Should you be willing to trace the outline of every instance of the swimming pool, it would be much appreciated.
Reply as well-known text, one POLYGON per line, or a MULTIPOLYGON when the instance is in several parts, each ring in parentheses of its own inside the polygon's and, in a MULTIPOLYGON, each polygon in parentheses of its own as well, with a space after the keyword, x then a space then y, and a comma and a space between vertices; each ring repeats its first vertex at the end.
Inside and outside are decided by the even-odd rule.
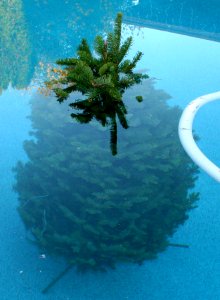
MULTIPOLYGON (((71 160, 66 161, 65 157, 71 158, 69 143, 74 143, 76 162, 73 169, 81 178, 86 178, 85 166, 104 164, 102 171, 96 167, 97 178, 107 186, 106 195, 115 197, 113 188, 127 191, 124 197, 139 194, 142 187, 139 183, 139 174, 143 174, 142 165, 150 162, 154 155, 146 160, 148 142, 141 133, 144 127, 138 123, 143 117, 147 104, 171 97, 168 101, 170 109, 177 105, 183 108, 195 97, 220 90, 218 79, 220 44, 214 41, 206 40, 170 32, 124 24, 123 29, 123 38, 132 35, 133 45, 128 57, 133 57, 138 50, 145 54, 136 69, 145 71, 150 77, 150 84, 143 84, 139 88, 146 97, 142 103, 128 102, 128 118, 131 128, 125 129, 118 127, 118 154, 112 158, 109 146, 109 130, 103 127, 97 134, 96 123, 90 125, 72 124, 68 109, 37 93, 35 87, 44 80, 44 72, 38 63, 51 64, 57 59, 75 54, 75 50, 80 41, 85 36, 91 44, 95 34, 110 30, 116 14, 121 9, 125 16, 135 5, 126 0, 116 5, 113 1, 99 1, 92 5, 79 3, 75 1, 56 1, 34 2, 14 0, 10 2, 4 0, 0 6, 4 27, 0 41, 1 47, 2 88, 0 117, 1 162, 2 174, 0 183, 1 189, 1 260, 1 299, 80 299, 84 300, 111 299, 193 299, 219 299, 220 293, 218 281, 220 270, 218 255, 220 222, 219 221, 219 185, 201 170, 193 191, 201 193, 196 208, 189 212, 189 217, 180 227, 174 227, 175 234, 170 239, 171 243, 190 245, 189 248, 166 247, 155 260, 146 260, 141 266, 129 263, 119 262, 114 270, 109 270, 105 273, 95 272, 77 273, 74 268, 45 295, 40 292, 65 266, 60 256, 52 257, 34 244, 33 236, 26 230, 16 208, 20 205, 28 205, 30 198, 18 201, 26 193, 31 182, 34 197, 43 204, 56 190, 56 186, 49 178, 47 183, 42 170, 48 152, 54 155, 64 149, 64 157, 60 167, 68 170, 71 160), (14 169, 18 161, 22 161, 25 167, 17 178, 14 169), (36 148, 26 141, 36 141, 38 137, 42 143, 36 148), (121 175, 127 178, 120 187, 116 184, 121 175), (19 181, 20 186, 19 193, 14 192, 13 187, 19 181), (135 154, 140 162, 135 167, 135 154), (44 192, 49 183, 51 187, 50 191, 44 192), (140 170, 133 177, 133 170, 140 170), (71 124, 65 128, 59 124, 71 124), (34 172, 28 174, 30 166, 34 172), (30 135, 29 131, 35 131, 34 135, 30 135), (51 145, 55 145, 56 149, 51 149, 51 145), (52 119, 51 111, 55 113, 52 119), (62 115, 58 112, 62 108, 62 115), (110 164, 115 166, 111 170, 110 164), (132 119, 133 115, 139 118, 132 119), (25 89, 35 86, 29 90, 25 89), (115 182, 109 180, 113 178, 115 182)), ((219 143, 217 138, 219 102, 215 102, 202 109, 196 118, 194 129, 200 139, 198 143, 203 151, 219 165, 219 143)), ((60 160, 60 156, 51 162, 49 171, 57 170, 56 162, 60 160)), ((47 207, 41 221, 43 225, 48 222, 47 207)), ((96 191, 95 199, 104 199, 105 195, 101 195, 96 191)), ((72 184, 64 177, 63 188, 72 184)), ((169 171, 167 177, 161 179, 166 184, 170 181, 169 171)), ((167 142, 155 132, 157 140, 167 142)), ((176 185, 181 185, 176 172, 176 185)), ((169 117, 173 125, 177 119, 169 117)), ((176 157, 173 151, 170 161, 176 157)), ((53 199, 62 192, 58 190, 53 199)), ((162 123, 161 131, 166 126, 162 123)), ((56 177, 63 176, 55 173, 56 177)))

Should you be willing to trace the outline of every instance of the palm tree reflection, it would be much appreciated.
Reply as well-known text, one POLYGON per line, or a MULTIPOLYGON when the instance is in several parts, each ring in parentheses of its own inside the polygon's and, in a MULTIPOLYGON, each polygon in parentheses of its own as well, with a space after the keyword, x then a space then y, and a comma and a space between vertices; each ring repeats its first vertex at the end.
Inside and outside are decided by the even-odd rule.
POLYGON ((83 110, 79 113, 72 113, 70 116, 82 124, 84 123, 88 123, 94 119, 98 121, 103 127, 110 126, 110 146, 112 155, 117 155, 117 119, 118 119, 122 127, 126 129, 129 127, 126 117, 127 111, 125 106, 122 101, 113 101, 110 99, 103 99, 100 97, 99 99, 89 100, 91 99, 84 100, 80 100, 70 104, 70 108, 71 107, 77 110, 83 110))

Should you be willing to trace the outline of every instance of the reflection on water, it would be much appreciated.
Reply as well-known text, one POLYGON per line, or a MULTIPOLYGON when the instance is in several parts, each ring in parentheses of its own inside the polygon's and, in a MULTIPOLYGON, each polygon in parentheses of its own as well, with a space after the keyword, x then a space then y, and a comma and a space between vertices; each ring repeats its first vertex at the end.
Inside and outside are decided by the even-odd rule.
POLYGON ((114 1, 110 1, 101 0, 90 3, 89 5, 85 2, 70 0, 62 1, 64 0, 49 0, 41 1, 35 0, 31 1, 27 0, 2 0, 0 4, 0 61, 1 65, 0 84, 0 91, 6 89, 10 82, 13 87, 20 88, 27 87, 34 75, 34 68, 42 61, 47 62, 52 62, 59 57, 69 55, 74 55, 76 47, 82 38, 87 37, 89 42, 93 39, 95 33, 102 33, 104 29, 109 28, 116 12, 126 10, 128 5, 126 0, 114 1))
POLYGON ((220 9, 218 1, 214 0, 210 1, 208 6, 206 1, 190 0, 139 0, 137 5, 129 6, 126 13, 126 22, 135 24, 141 26, 160 29, 172 32, 177 32, 198 37, 220 41, 220 37, 219 33, 220 27, 219 17, 220 9))
POLYGON ((32 73, 31 60, 31 46, 28 34, 28 29, 26 23, 21 0, 4 1, 0 1, 0 62, 1 66, 0 79, 0 92, 4 89, 8 88, 9 82, 13 86, 11 87, 22 88, 28 85, 30 81, 32 73))
POLYGON ((34 139, 25 141, 25 150, 30 160, 26 163, 19 162, 16 168, 16 183, 15 188, 19 196, 19 206, 18 210, 22 219, 35 242, 44 252, 64 257, 69 264, 77 266, 78 270, 84 271, 88 269, 101 270, 107 267, 114 267, 117 262, 130 262, 141 263, 145 260, 155 258, 158 252, 164 251, 169 244, 168 239, 175 232, 176 228, 186 220, 188 211, 194 206, 197 195, 193 194, 188 195, 188 189, 194 186, 196 169, 182 150, 177 136, 176 129, 180 113, 178 108, 171 108, 165 103, 168 97, 164 92, 155 90, 152 81, 147 81, 140 87, 144 100, 141 104, 133 100, 137 88, 128 91, 125 95, 129 110, 128 121, 130 128, 119 132, 120 136, 120 150, 118 156, 112 156, 106 144, 106 133, 102 126, 95 121, 83 126, 70 118, 68 110, 68 101, 61 105, 56 102, 54 98, 45 98, 37 93, 31 101, 32 113, 30 117, 32 122, 34 139))
POLYGON ((34 49, 34 55, 38 61, 43 59, 47 62, 53 62, 58 58, 73 55, 81 39, 86 37, 89 43, 93 41, 94 35, 102 33, 111 27, 111 24, 118 11, 126 11, 127 7, 131 5, 127 0, 115 0, 111 1, 105 0, 88 1, 70 0, 44 0, 46 1, 37 0, 31 1, 27 0, 23 0, 24 10, 27 22, 28 22, 31 41, 34 49))
POLYGON ((81 113, 71 113, 72 118, 73 118, 82 124, 88 124, 93 118, 101 123, 103 127, 107 127, 110 123, 110 146, 112 155, 117 155, 117 130, 118 126, 117 123, 117 119, 118 119, 122 127, 126 129, 128 128, 128 123, 126 118, 127 112, 126 108, 123 101, 118 102, 114 101, 108 102, 110 101, 104 101, 100 102, 99 100, 92 101, 86 100, 81 100, 69 105, 73 108, 83 110, 81 113))

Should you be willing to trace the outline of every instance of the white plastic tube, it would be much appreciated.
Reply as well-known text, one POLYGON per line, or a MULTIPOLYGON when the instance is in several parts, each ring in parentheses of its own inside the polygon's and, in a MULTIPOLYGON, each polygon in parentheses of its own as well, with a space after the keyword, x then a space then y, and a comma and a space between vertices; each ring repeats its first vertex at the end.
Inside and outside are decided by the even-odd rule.
POLYGON ((192 126, 194 118, 199 108, 209 102, 214 101, 220 99, 220 91, 214 93, 202 96, 192 101, 184 110, 180 119, 179 126, 179 136, 182 146, 193 161, 206 172, 217 181, 220 182, 220 168, 218 167, 205 156, 195 143, 192 132, 192 126))

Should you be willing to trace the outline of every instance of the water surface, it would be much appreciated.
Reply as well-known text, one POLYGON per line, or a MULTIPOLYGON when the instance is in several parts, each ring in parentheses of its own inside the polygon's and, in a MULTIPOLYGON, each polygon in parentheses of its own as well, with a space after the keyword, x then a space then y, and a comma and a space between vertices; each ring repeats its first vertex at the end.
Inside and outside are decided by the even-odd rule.
MULTIPOLYGON (((125 3, 120 3, 121 6, 102 2, 92 6, 80 4, 74 1, 67 1, 65 5, 59 1, 53 7, 50 2, 42 4, 36 0, 31 8, 28 1, 13 1, 9 4, 3 1, 1 11, 4 16, 4 33, 2 32, 0 43, 5 52, 1 59, 1 67, 3 71, 0 118, 1 142, 1 166, 3 175, 0 181, 1 191, 1 227, 0 234, 2 241, 0 249, 1 255, 1 298, 6 300, 13 299, 107 299, 159 299, 209 299, 219 299, 220 293, 218 282, 220 267, 218 261, 219 229, 219 185, 201 171, 194 190, 200 192, 198 207, 189 213, 189 218, 176 232, 170 241, 174 243, 183 243, 189 245, 189 249, 168 247, 156 260, 148 261, 141 265, 121 263, 115 270, 110 270, 106 273, 92 272, 80 275, 73 269, 46 295, 42 295, 41 291, 50 280, 64 268, 64 262, 59 258, 53 258, 46 254, 46 259, 42 258, 42 251, 27 240, 27 232, 18 213, 18 194, 11 188, 16 182, 15 174, 12 170, 20 160, 26 163, 29 159, 23 147, 23 142, 34 138, 28 134, 32 128, 31 119, 27 119, 33 112, 33 99, 41 101, 41 96, 36 94, 36 89, 28 91, 23 89, 37 84, 45 76, 40 72, 39 62, 50 63, 63 56, 75 55, 75 49, 83 36, 91 42, 95 33, 102 33, 110 28, 118 10, 127 10, 125 3), (16 22, 14 36, 10 35, 9 22, 13 11, 16 22), (5 61, 12 61, 11 67, 7 69, 5 61), (94 21, 94 11, 101 16, 94 21), (19 43, 22 35, 24 44, 19 43), (13 42, 20 46, 14 47, 13 42), (96 12, 97 7, 102 8, 96 12)), ((219 87, 218 77, 220 45, 214 42, 146 28, 136 28, 124 25, 124 37, 131 34, 134 40, 130 58, 140 49, 145 54, 138 68, 146 69, 151 78, 155 78, 152 90, 159 95, 170 95, 169 105, 184 107, 190 101, 200 95, 217 91, 219 87)), ((220 160, 218 139, 216 139, 218 126, 218 103, 213 103, 199 112, 195 125, 196 132, 200 137, 201 148, 218 164, 220 160)), ((108 162, 113 160, 109 147, 109 129, 97 135, 88 136, 90 128, 79 124, 75 132, 79 142, 86 147, 89 155, 91 146, 102 147, 102 157, 108 157, 108 162)), ((119 131, 118 147, 119 155, 131 155, 135 141, 132 135, 138 124, 134 123, 134 128, 119 131), (122 144, 128 140, 128 148, 122 144)), ((45 195, 45 189, 36 194, 36 186, 33 195, 45 195)), ((60 123, 51 123, 56 130, 60 123)), ((137 185, 128 187, 134 192, 137 185)), ((141 106, 136 106, 135 114, 141 106)), ((147 140, 143 141, 143 145, 147 145, 147 140)), ((87 160, 81 156, 82 162, 87 160)), ((143 163, 145 154, 143 150, 143 163)), ((66 115, 66 120, 71 118, 66 115)), ((136 138, 145 139, 141 136, 136 138)))

